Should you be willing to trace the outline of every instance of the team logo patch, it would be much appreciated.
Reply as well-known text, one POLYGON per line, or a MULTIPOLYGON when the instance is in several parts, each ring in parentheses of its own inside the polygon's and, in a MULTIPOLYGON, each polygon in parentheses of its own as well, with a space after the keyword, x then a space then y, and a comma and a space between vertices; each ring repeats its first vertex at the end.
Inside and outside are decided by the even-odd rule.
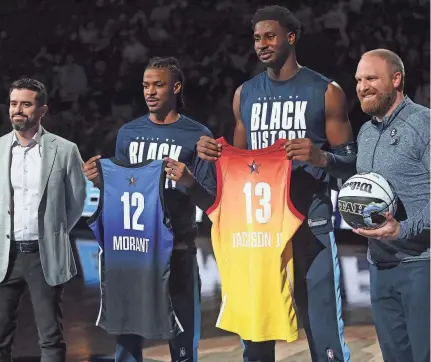
POLYGON ((327 352, 328 359, 329 361, 333 361, 335 357, 334 354, 333 350, 332 349, 328 349, 327 352))
POLYGON ((129 185, 132 186, 136 186, 136 183, 138 179, 132 176, 132 177, 126 179, 129 181, 129 185))
POLYGON ((184 357, 186 355, 186 351, 184 347, 181 347, 180 350, 180 357, 184 357))
POLYGON ((394 128, 393 128, 390 133, 391 138, 390 145, 397 145, 399 143, 400 139, 400 137, 395 135, 397 135, 397 130, 394 128))
POLYGON ((400 137, 396 136, 398 137, 392 137, 390 143, 390 145, 397 145, 399 143, 400 139, 400 137))
POLYGON ((251 173, 255 172, 259 174, 259 169, 261 165, 262 164, 255 164, 257 163, 253 160, 252 164, 247 166, 250 168, 251 173))

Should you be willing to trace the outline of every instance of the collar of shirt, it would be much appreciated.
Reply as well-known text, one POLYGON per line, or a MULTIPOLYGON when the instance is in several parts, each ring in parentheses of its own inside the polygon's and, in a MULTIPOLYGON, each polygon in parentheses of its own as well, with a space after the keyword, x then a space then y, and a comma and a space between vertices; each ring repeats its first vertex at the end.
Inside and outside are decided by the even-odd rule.
POLYGON ((17 131, 13 131, 12 144, 11 146, 12 148, 18 145, 24 147, 28 147, 29 149, 33 147, 37 144, 41 145, 40 144, 42 131, 42 127, 40 125, 38 129, 38 130, 34 136, 32 138, 27 146, 25 146, 21 145, 17 137, 16 132, 17 131))
POLYGON ((388 127, 396 117, 398 114, 407 104, 412 102, 410 98, 407 96, 405 96, 403 101, 397 106, 391 114, 387 116, 382 118, 380 122, 376 117, 372 117, 372 122, 376 127, 380 129, 384 129, 388 127))

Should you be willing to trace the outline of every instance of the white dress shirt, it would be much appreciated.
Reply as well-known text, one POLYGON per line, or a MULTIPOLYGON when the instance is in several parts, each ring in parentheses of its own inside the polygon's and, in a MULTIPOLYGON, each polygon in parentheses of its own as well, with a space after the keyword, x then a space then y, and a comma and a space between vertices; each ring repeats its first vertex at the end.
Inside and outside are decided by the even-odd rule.
POLYGON ((13 233, 13 239, 18 241, 31 240, 38 240, 38 217, 39 195, 39 188, 41 172, 41 161, 42 155, 40 142, 42 129, 40 126, 38 131, 27 146, 22 146, 19 142, 15 132, 13 136, 11 159, 11 184, 13 191, 13 233))

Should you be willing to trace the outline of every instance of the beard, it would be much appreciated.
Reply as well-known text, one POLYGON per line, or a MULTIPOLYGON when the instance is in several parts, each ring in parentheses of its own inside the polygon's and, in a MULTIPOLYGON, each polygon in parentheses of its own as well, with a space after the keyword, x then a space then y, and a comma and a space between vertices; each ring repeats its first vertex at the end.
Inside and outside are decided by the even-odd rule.
POLYGON ((270 68, 274 70, 275 71, 279 71, 285 63, 287 59, 291 53, 291 48, 287 45, 283 47, 274 51, 274 54, 271 60, 267 61, 264 61, 260 60, 260 61, 266 68, 270 68))
POLYGON ((374 116, 380 118, 384 117, 385 115, 394 103, 396 99, 396 95, 397 93, 395 89, 392 91, 387 93, 380 91, 376 91, 373 98, 369 99, 365 98, 361 96, 360 98, 361 108, 363 112, 371 116, 374 116))
POLYGON ((12 116, 11 121, 11 123, 14 130, 22 132, 27 131, 30 129, 35 127, 38 123, 37 119, 33 118, 29 118, 25 117, 26 118, 25 121, 14 121, 12 116))

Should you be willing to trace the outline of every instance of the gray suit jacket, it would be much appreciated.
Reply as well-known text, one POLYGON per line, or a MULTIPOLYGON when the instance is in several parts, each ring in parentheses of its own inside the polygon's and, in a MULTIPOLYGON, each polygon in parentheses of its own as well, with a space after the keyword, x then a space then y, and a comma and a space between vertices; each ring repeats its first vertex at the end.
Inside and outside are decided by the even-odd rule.
MULTIPOLYGON (((41 174, 34 177, 40 177, 38 218, 39 236, 39 247, 42 266, 47 283, 53 286, 63 284, 76 275, 77 271, 68 234, 81 216, 86 198, 86 182, 81 168, 83 163, 77 146, 73 143, 53 134, 48 133, 42 128, 41 143, 42 155, 41 174)), ((11 246, 11 210, 12 202, 10 176, 11 149, 13 133, 12 132, 0 138, 0 282, 4 280, 9 265, 9 253, 11 246)))

